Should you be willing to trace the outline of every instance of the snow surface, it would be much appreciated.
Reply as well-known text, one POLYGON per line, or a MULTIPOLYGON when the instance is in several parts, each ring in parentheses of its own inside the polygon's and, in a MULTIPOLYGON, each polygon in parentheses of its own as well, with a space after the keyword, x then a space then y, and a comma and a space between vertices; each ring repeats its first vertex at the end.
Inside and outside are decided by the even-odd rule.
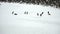
POLYGON ((0 4, 0 34, 60 34, 60 9, 58 8, 56 8, 48 6, 37 5, 29 4, 24 4, 14 3, 0 2, 1 6, 0 4), (42 13, 40 12, 44 12, 43 16, 37 16, 37 13, 42 13), (13 11, 19 15, 13 15, 12 12, 13 11), (25 11, 28 11, 28 14, 24 14, 25 11), (50 15, 47 14, 48 11, 52 14, 50 15))

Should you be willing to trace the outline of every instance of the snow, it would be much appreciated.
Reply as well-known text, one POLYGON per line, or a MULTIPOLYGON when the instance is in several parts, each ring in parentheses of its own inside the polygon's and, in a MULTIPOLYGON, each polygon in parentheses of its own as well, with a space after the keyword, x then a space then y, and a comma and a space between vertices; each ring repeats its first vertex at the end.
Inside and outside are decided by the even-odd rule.
POLYGON ((29 4, 25 4, 13 3, 9 3, 5 2, 7 3, 1 2, 0 1, 1 6, 0 4, 0 34, 60 34, 60 9, 58 8, 56 8, 48 6, 37 5, 29 4), (37 16, 37 13, 40 13, 43 12, 45 13, 41 16, 37 16), (12 12, 13 11, 19 15, 13 15, 12 12), (24 14, 25 11, 28 11, 28 14, 24 14), (47 11, 48 13, 48 10, 51 14, 52 15, 48 15, 47 11))

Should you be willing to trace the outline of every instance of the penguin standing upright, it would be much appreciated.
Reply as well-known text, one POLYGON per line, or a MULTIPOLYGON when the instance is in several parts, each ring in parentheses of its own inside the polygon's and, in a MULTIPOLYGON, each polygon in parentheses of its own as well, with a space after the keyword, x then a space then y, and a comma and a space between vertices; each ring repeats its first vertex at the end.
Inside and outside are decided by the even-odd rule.
POLYGON ((28 14, 28 12, 24 12, 24 14, 28 14))
POLYGON ((11 13, 14 14, 14 11, 11 13))
POLYGON ((39 16, 39 13, 37 13, 37 16, 39 16))
POLYGON ((48 15, 51 15, 49 12, 48 10, 48 15))

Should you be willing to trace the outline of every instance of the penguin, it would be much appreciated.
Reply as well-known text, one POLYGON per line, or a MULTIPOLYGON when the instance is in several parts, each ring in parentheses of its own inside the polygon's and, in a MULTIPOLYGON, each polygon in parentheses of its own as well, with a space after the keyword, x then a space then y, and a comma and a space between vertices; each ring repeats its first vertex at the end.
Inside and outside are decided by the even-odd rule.
POLYGON ((45 12, 43 12, 39 15, 42 16, 42 14, 45 12))
POLYGON ((39 16, 39 13, 37 13, 37 16, 39 16))
POLYGON ((28 14, 28 12, 24 12, 24 14, 28 14))
POLYGON ((48 15, 51 15, 49 12, 48 10, 48 15))
POLYGON ((17 13, 14 13, 14 15, 17 15, 17 13))
POLYGON ((42 16, 42 14, 39 15, 42 16))
POLYGON ((11 13, 14 14, 14 11, 11 13))
POLYGON ((45 12, 40 13, 43 14, 45 12))

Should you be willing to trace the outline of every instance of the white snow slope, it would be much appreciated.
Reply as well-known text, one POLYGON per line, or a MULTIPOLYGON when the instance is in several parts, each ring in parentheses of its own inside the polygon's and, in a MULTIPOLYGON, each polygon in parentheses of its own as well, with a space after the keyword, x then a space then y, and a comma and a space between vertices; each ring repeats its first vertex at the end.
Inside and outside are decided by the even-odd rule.
POLYGON ((60 9, 48 6, 37 5, 27 4, 11 3, 3 2, 0 2, 1 6, 0 4, 0 34, 60 34, 60 9), (45 13, 41 16, 37 16, 37 13, 40 13, 43 12, 45 13), (19 15, 13 15, 12 12, 13 11, 19 15), (28 11, 28 14, 27 15, 23 13, 26 11, 28 11), (47 11, 48 12, 49 11, 51 15, 48 15, 47 11))

